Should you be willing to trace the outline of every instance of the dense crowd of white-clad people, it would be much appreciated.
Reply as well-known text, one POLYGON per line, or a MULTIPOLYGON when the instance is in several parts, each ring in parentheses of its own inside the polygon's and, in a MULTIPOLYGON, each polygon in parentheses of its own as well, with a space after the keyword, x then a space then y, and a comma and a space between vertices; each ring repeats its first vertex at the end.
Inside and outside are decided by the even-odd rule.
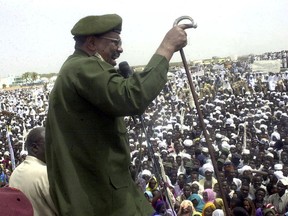
MULTIPOLYGON (((213 166, 207 142, 200 124, 198 115, 187 78, 185 70, 181 67, 173 68, 173 72, 169 74, 169 81, 161 93, 141 116, 125 117, 131 152, 131 175, 155 210, 155 215, 174 215, 187 215, 187 211, 196 215, 225 215, 225 210, 218 182, 222 182, 230 212, 235 215, 285 215, 288 211, 288 78, 286 50, 254 56, 245 61, 235 61, 230 64, 199 65, 197 76, 192 73, 194 86, 198 95, 198 100, 208 135, 213 148, 217 166, 213 166), (256 61, 281 59, 282 68, 281 72, 270 72, 252 71, 251 64, 256 61), (160 158, 165 172, 155 166, 155 159, 160 158), (168 193, 163 193, 163 185, 162 181, 166 182, 168 193), (215 168, 222 178, 216 179, 215 168)), ((48 100, 51 89, 46 86, 28 87, 8 90, 2 89, 0 93, 0 155, 1 159, 0 174, 1 187, 9 185, 9 178, 14 169, 24 160, 27 154, 24 144, 28 131, 36 127, 45 127, 45 120, 48 108, 48 100)))

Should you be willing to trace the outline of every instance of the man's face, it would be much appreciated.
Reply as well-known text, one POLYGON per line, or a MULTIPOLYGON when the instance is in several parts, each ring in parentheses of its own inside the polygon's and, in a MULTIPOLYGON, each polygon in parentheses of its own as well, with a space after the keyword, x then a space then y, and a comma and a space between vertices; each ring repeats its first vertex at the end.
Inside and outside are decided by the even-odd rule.
POLYGON ((230 191, 230 187, 227 181, 223 179, 222 182, 222 187, 225 192, 229 193, 230 191))
POLYGON ((213 211, 212 207, 209 207, 205 209, 204 214, 207 216, 212 216, 213 211))
POLYGON ((282 170, 283 174, 283 175, 287 177, 288 175, 288 166, 286 165, 284 165, 282 170))
POLYGON ((97 38, 101 39, 100 40, 98 45, 97 46, 97 50, 96 50, 106 62, 114 66, 117 64, 116 61, 117 58, 119 58, 121 53, 123 52, 121 39, 119 34, 115 32, 109 32, 97 38))
POLYGON ((189 185, 185 185, 183 189, 183 192, 186 197, 189 197, 191 194, 191 189, 189 185))
POLYGON ((280 194, 285 192, 286 188, 286 187, 280 180, 277 184, 277 190, 279 194, 280 192, 280 194))
POLYGON ((192 184, 191 189, 192 193, 197 194, 199 190, 199 186, 196 184, 192 184))
POLYGON ((169 156, 168 158, 169 159, 167 160, 173 164, 174 162, 174 157, 173 156, 169 156))
POLYGON ((186 214, 184 215, 191 213, 192 211, 192 207, 190 206, 185 207, 187 208, 182 208, 182 214, 186 214))
POLYGON ((281 160, 283 164, 288 164, 288 154, 286 153, 282 153, 281 156, 281 160))
POLYGON ((264 199, 265 195, 264 191, 259 190, 255 195, 257 201, 258 200, 260 201, 264 199))
POLYGON ((206 171, 205 174, 205 178, 208 180, 210 180, 212 177, 213 172, 209 171, 206 171))
POLYGON ((150 178, 149 184, 150 188, 155 188, 156 184, 156 180, 152 178, 151 180, 150 178))
POLYGON ((208 193, 204 191, 203 194, 203 199, 206 203, 208 200, 208 193))
POLYGON ((191 180, 192 182, 197 181, 198 181, 198 174, 196 173, 192 173, 191 176, 191 180))
POLYGON ((255 189, 257 189, 261 186, 262 182, 262 179, 259 177, 254 177, 253 180, 253 185, 255 189))
POLYGON ((175 172, 171 173, 171 178, 170 176, 171 182, 176 183, 177 179, 177 174, 178 173, 175 172))
POLYGON ((242 185, 241 189, 240 189, 243 196, 245 199, 248 195, 249 191, 249 186, 243 185, 242 185))

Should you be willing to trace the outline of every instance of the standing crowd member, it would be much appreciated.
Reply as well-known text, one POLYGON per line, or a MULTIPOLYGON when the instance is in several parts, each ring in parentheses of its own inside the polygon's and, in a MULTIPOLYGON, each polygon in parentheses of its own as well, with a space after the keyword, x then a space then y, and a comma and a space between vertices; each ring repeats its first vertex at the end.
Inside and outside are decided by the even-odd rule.
POLYGON ((150 215, 154 210, 134 183, 129 173, 130 157, 130 152, 124 116, 135 115, 141 115, 162 90, 167 80, 167 74, 170 60, 175 52, 187 45, 187 36, 184 30, 190 26, 183 24, 176 26, 169 30, 158 48, 143 71, 125 79, 115 69, 117 59, 123 51, 121 41, 122 18, 114 13, 98 16, 88 16, 81 19, 74 26, 71 31, 75 41, 75 51, 64 63, 49 97, 49 107, 46 125, 46 139, 47 147, 46 151, 48 174, 52 198, 60 215, 86 215, 150 215))
POLYGON ((23 162, 13 171, 9 182, 9 186, 16 188, 22 191, 27 197, 30 201, 33 207, 34 212, 34 216, 52 216, 57 214, 54 204, 50 196, 49 189, 49 184, 47 175, 47 171, 45 155, 45 127, 36 127, 30 131, 27 137, 25 144, 27 146, 28 154, 23 162))

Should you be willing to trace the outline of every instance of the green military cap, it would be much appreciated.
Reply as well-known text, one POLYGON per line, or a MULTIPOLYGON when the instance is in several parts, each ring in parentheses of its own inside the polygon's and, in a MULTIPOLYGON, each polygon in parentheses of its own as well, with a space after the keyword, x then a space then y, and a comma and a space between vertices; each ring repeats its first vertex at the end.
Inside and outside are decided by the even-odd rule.
POLYGON ((95 35, 102 34, 107 32, 114 31, 120 34, 122 27, 122 19, 119 15, 115 14, 104 14, 106 15, 96 16, 88 16, 81 19, 75 24, 71 31, 72 35, 76 36, 95 35))

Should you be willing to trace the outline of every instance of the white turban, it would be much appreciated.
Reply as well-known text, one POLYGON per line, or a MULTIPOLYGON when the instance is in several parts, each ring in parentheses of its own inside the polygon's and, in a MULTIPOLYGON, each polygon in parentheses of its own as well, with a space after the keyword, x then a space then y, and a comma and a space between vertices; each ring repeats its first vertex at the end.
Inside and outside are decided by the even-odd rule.
POLYGON ((284 177, 278 180, 281 181, 284 186, 288 186, 288 178, 286 177, 284 177))
POLYGON ((213 172, 214 172, 214 169, 212 164, 210 163, 205 163, 202 168, 203 168, 203 173, 205 174, 206 171, 213 172))
POLYGON ((223 210, 221 209, 217 209, 213 211, 212 216, 224 216, 225 215, 223 210))
POLYGON ((167 146, 167 145, 165 141, 159 143, 159 148, 165 148, 166 150, 167 146))
POLYGON ((280 140, 280 134, 276 131, 274 131, 271 135, 271 140, 274 136, 276 139, 276 140, 280 140))
POLYGON ((239 174, 241 174, 241 176, 244 172, 245 171, 252 171, 252 170, 251 166, 245 165, 240 169, 238 169, 239 174))
POLYGON ((146 175, 150 177, 152 176, 152 175, 150 171, 146 169, 144 169, 141 174, 142 178, 144 176, 142 175, 146 175))
POLYGON ((185 139, 183 143, 185 147, 186 146, 188 147, 192 146, 193 142, 191 139, 185 139))
POLYGON ((248 149, 244 149, 243 152, 243 154, 248 155, 250 154, 250 150, 248 149))
POLYGON ((233 178, 233 182, 234 182, 237 188, 236 191, 239 191, 241 187, 242 183, 242 181, 241 180, 237 178, 233 178))

